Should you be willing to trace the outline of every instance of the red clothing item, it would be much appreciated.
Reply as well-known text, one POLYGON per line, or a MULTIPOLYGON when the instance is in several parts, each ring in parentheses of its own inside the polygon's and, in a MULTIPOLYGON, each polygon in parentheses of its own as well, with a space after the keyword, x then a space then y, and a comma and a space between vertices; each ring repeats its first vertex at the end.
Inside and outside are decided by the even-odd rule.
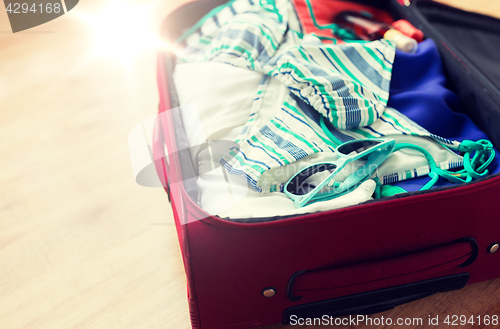
MULTIPOLYGON (((390 14, 385 10, 370 6, 348 1, 336 0, 309 0, 313 9, 313 13, 319 26, 323 26, 334 23, 335 17, 343 11, 367 12, 373 15, 374 19, 390 24, 394 21, 390 14)), ((339 42, 344 42, 333 34, 331 29, 321 29, 315 26, 310 14, 310 11, 307 4, 307 0, 293 0, 296 11, 304 32, 308 34, 314 33, 315 35, 323 37, 334 38, 339 42)))

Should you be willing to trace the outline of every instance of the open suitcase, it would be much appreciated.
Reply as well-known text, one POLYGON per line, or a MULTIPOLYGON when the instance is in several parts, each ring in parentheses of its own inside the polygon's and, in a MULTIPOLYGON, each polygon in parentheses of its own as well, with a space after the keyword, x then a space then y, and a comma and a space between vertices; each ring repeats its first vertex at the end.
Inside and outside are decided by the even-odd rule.
MULTIPOLYGON (((206 213, 196 203, 196 187, 189 179, 195 176, 186 148, 187 139, 179 113, 169 110, 179 105, 172 76, 175 65, 174 54, 162 51, 158 58, 158 80, 160 96, 160 114, 153 147, 156 168, 171 201, 187 277, 190 314, 193 328, 239 328, 260 326, 279 322, 290 323, 291 317, 306 318, 376 313, 435 293, 459 289, 466 285, 500 276, 500 253, 494 253, 496 243, 500 243, 500 217, 497 207, 500 202, 500 175, 494 175, 469 183, 391 197, 337 210, 265 220, 250 223, 229 221, 206 213), (465 204, 476 206, 460 207, 465 204)), ((500 20, 462 11, 429 1, 418 0, 410 1, 379 1, 389 8, 394 17, 406 18, 436 42, 441 54, 446 72, 465 105, 469 115, 498 148, 500 144, 500 65, 500 55, 495 50, 500 40, 500 20)), ((226 0, 201 0, 180 7, 166 19, 163 29, 165 38, 174 40, 207 13, 226 0)))

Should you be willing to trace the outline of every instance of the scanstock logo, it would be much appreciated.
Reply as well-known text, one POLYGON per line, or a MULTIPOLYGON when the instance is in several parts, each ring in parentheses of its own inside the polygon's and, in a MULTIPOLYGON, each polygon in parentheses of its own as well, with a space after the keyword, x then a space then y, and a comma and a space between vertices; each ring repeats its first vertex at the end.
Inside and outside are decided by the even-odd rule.
POLYGON ((61 16, 73 9, 80 0, 4 0, 5 6, 13 33, 32 28, 45 23, 61 16))

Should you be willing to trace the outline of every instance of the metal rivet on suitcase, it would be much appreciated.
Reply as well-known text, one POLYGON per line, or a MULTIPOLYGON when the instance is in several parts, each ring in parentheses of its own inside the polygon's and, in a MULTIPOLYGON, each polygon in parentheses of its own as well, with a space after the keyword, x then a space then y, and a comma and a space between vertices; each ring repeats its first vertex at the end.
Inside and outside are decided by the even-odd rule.
POLYGON ((267 297, 268 298, 273 297, 276 293, 276 291, 272 288, 265 288, 262 292, 263 296, 267 297))
POLYGON ((493 254, 493 253, 497 252, 500 246, 498 243, 494 243, 490 245, 489 248, 489 253, 493 254))

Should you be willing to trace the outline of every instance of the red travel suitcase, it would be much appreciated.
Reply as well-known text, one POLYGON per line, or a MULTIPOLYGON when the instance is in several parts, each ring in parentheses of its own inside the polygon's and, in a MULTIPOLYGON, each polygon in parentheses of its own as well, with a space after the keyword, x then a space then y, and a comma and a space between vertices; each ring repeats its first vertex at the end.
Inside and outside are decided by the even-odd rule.
MULTIPOLYGON (((188 157, 186 135, 177 112, 169 110, 179 105, 172 79, 175 58, 171 53, 163 52, 158 55, 158 81, 160 96, 160 113, 154 140, 154 155, 157 170, 171 201, 187 277, 190 314, 193 328, 239 328, 260 326, 279 322, 288 323, 297 318, 376 313, 432 294, 462 288, 467 284, 500 277, 500 253, 490 253, 490 247, 500 241, 500 216, 497 208, 500 203, 500 175, 494 175, 463 185, 409 193, 332 211, 272 219, 249 223, 235 222, 209 215, 196 204, 196 186, 188 179, 194 176, 188 157)), ((433 23, 440 22, 441 16, 472 24, 488 24, 500 36, 500 21, 491 18, 464 12, 427 1, 414 1, 410 7, 392 0, 386 2, 396 17, 406 17, 438 44, 446 69, 475 122, 485 131, 496 146, 500 148, 500 132, 494 127, 500 123, 500 93, 491 76, 483 74, 477 64, 462 53, 464 48, 450 42, 433 23)), ((226 0, 203 0, 182 6, 165 20, 165 38, 173 40, 205 14, 226 0)))

